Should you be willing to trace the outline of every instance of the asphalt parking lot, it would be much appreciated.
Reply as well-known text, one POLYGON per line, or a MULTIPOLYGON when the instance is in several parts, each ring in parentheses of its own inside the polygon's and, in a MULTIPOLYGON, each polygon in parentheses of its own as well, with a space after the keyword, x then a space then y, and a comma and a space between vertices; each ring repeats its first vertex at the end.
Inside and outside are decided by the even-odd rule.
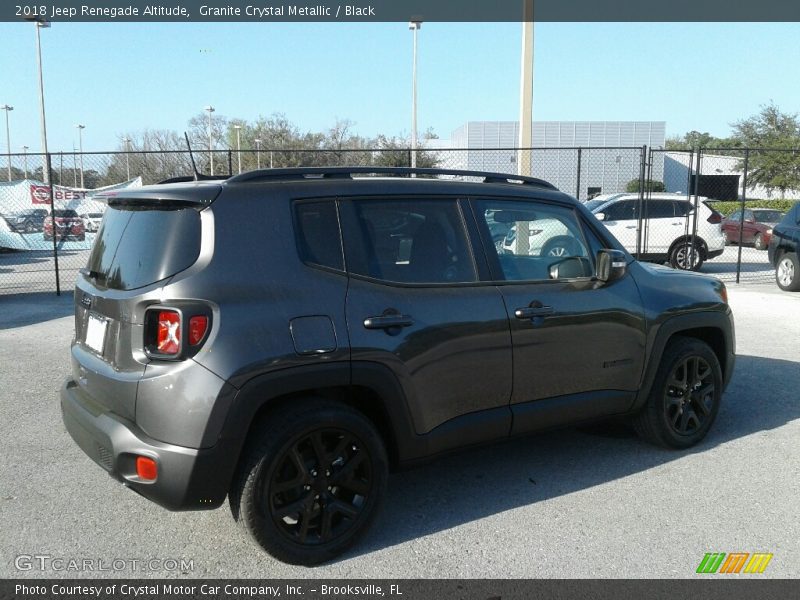
POLYGON ((388 578, 593 577, 692 577, 705 552, 769 552, 775 555, 764 574, 732 577, 798 577, 800 568, 800 294, 782 293, 772 284, 728 287, 737 325, 737 367, 715 427, 703 443, 690 451, 666 451, 644 444, 622 425, 571 429, 464 452, 391 477, 388 501, 374 528, 357 548, 340 560, 312 570, 278 563, 260 550, 235 528, 227 507, 204 513, 169 513, 120 486, 82 454, 62 428, 56 390, 69 370, 68 347, 72 331, 71 298, 50 295, 0 296, 0 431, 4 440, 0 492, 4 525, 0 543, 0 577, 96 576, 97 572, 19 571, 15 565, 20 554, 82 560, 189 559, 192 568, 107 571, 103 574, 127 577, 384 577, 388 578))

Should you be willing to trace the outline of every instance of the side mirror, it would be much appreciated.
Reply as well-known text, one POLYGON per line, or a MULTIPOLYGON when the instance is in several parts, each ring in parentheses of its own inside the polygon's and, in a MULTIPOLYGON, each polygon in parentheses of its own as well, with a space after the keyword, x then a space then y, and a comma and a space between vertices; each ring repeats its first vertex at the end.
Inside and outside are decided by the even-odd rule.
POLYGON ((604 221, 606 220, 606 216, 605 213, 601 212, 599 213, 595 213, 595 215, 594 215, 597 219, 599 221, 604 221))
POLYGON ((608 283, 619 279, 623 277, 627 270, 627 264, 625 255, 622 251, 610 249, 603 249, 598 251, 596 265, 596 278, 603 283, 608 283))

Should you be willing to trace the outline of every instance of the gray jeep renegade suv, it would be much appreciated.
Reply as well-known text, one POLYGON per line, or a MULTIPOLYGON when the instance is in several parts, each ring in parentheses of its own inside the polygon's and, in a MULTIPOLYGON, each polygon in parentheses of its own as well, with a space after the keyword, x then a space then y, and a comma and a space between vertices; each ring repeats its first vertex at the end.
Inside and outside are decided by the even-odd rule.
POLYGON ((734 366, 734 327, 724 285, 717 279, 636 262, 581 204, 542 180, 502 174, 414 169, 329 168, 255 171, 220 181, 179 182, 106 193, 108 209, 75 291, 75 337, 71 347, 73 375, 60 390, 65 428, 85 453, 127 487, 170 510, 218 508, 227 497, 234 516, 270 554, 288 563, 317 564, 341 554, 369 528, 385 493, 388 471, 451 450, 612 415, 629 415, 642 438, 680 450, 701 441, 712 425, 734 366), (516 246, 498 249, 491 231, 499 226, 516 228, 516 246))

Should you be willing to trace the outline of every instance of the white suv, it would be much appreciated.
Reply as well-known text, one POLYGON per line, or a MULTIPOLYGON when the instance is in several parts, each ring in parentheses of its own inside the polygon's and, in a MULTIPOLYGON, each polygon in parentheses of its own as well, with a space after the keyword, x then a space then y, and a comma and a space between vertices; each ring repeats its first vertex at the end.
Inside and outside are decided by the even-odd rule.
POLYGON ((641 243, 638 259, 657 262, 668 262, 674 268, 689 270, 698 270, 705 260, 712 259, 721 255, 725 247, 721 225, 722 215, 709 206, 705 197, 699 197, 697 203, 699 215, 695 231, 695 197, 672 193, 653 193, 642 202, 641 216, 639 213, 639 193, 626 193, 598 196, 584 203, 631 254, 637 252, 637 238, 641 243), (694 234, 695 238, 694 250, 691 241, 694 234), (641 233, 638 228, 641 221, 641 233))

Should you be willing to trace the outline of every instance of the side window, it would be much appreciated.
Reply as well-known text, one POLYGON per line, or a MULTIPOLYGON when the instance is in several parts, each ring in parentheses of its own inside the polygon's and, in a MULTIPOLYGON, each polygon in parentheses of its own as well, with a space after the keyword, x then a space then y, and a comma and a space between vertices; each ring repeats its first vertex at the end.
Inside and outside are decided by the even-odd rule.
POLYGON ((732 213, 728 218, 729 220, 736 221, 740 221, 741 219, 741 210, 737 210, 732 213))
POLYGON ((302 261, 310 264, 328 267, 338 270, 344 270, 339 225, 334 200, 317 202, 300 202, 295 205, 296 242, 299 255, 302 261))
POLYGON ((637 201, 633 200, 623 200, 612 204, 602 211, 606 214, 606 221, 632 220, 636 219, 635 209, 637 201))
POLYGON ((490 235, 493 242, 488 251, 494 251, 497 255, 491 257, 500 278, 507 281, 528 281, 590 277, 593 272, 593 261, 578 218, 574 211, 564 207, 529 201, 508 201, 487 199, 474 201, 475 212, 485 236, 490 235), (499 224, 505 225, 507 232, 504 238, 496 240, 492 231, 499 224))
POLYGON ((744 215, 744 220, 747 222, 752 222, 755 220, 754 213, 750 210, 745 210, 744 215))
POLYGON ((671 218, 675 216, 673 205, 673 202, 668 200, 652 200, 645 202, 644 210, 645 212, 644 217, 652 219, 667 218, 671 218))
POLYGON ((342 218, 348 269, 352 273, 390 282, 422 284, 442 284, 475 282, 477 278, 474 261, 470 250, 462 216, 456 200, 438 200, 421 198, 410 200, 385 200, 375 199, 355 200, 342 203, 342 218))

